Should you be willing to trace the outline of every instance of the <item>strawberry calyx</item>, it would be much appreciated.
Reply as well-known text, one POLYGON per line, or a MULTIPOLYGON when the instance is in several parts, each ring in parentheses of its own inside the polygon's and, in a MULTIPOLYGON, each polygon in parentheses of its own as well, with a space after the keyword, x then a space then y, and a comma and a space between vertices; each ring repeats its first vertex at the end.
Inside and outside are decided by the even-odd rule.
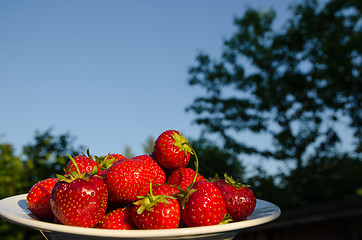
POLYGON ((244 184, 239 180, 235 180, 230 176, 228 176, 225 172, 224 177, 226 179, 224 179, 226 183, 231 185, 237 188, 247 187, 251 187, 250 185, 244 184))
MULTIPOLYGON (((69 183, 77 179, 83 179, 87 181, 90 177, 95 175, 98 171, 97 167, 95 165, 93 168, 91 172, 90 173, 86 173, 80 172, 80 170, 75 160, 69 155, 68 156, 76 169, 76 171, 70 171, 64 175, 56 174, 56 176, 58 179, 60 181, 69 183)), ((68 168, 67 171, 65 172, 68 172, 68 168)))
POLYGON ((224 218, 223 219, 219 224, 220 225, 221 224, 225 224, 233 221, 230 214, 228 213, 226 213, 224 218))
POLYGON ((141 199, 133 203, 134 205, 138 205, 141 206, 137 209, 137 213, 140 214, 141 214, 145 211, 143 210, 152 211, 154 206, 161 202, 163 203, 170 204, 168 200, 169 199, 176 199, 176 198, 172 196, 162 195, 153 195, 152 190, 152 184, 150 181, 150 190, 148 194, 144 196, 139 196, 136 198, 141 199))
POLYGON ((94 158, 98 159, 96 158, 98 157, 94 157, 90 152, 89 147, 86 151, 86 154, 82 153, 82 155, 90 160, 95 161, 96 161, 94 158))
POLYGON ((174 146, 178 147, 179 149, 179 151, 183 151, 185 154, 186 157, 187 155, 187 153, 193 154, 193 150, 189 143, 188 139, 186 139, 179 131, 172 133, 172 137, 175 142, 174 141, 174 146))
POLYGON ((215 175, 215 177, 210 177, 208 180, 212 183, 221 179, 218 174, 217 172, 215 175))
POLYGON ((90 160, 94 160, 93 157, 92 153, 91 155, 90 152, 89 147, 86 151, 86 154, 83 153, 83 157, 84 156, 90 159, 90 160))
POLYGON ((107 154, 105 157, 101 156, 96 158, 96 161, 99 163, 100 167, 101 170, 105 170, 109 168, 109 167, 114 164, 113 163, 117 161, 117 157, 112 157, 111 154, 107 154))
POLYGON ((178 197, 181 209, 184 209, 186 204, 188 200, 191 195, 192 194, 198 190, 191 187, 194 185, 192 184, 188 186, 184 192, 181 188, 179 189, 180 193, 174 195, 178 197))

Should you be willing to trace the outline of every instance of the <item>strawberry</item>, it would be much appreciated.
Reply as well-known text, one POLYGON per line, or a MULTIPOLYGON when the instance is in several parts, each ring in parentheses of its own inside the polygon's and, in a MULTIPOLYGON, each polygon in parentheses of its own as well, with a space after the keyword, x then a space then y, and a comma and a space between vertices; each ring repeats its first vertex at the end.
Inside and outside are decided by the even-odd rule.
MULTIPOLYGON (((98 172, 100 169, 100 167, 98 163, 94 160, 92 155, 90 155, 89 150, 88 148, 87 153, 87 155, 80 155, 73 157, 73 158, 77 164, 80 171, 81 172, 85 173, 89 173, 93 171, 94 167, 98 172)), ((66 167, 65 173, 68 174, 72 171, 76 173, 76 169, 72 161, 69 161, 66 167)))
POLYGON ((154 195, 163 195, 172 196, 176 194, 179 194, 180 192, 178 188, 178 187, 167 184, 159 184, 157 185, 153 185, 152 187, 152 191, 154 195))
POLYGON ((137 228, 132 219, 131 214, 132 207, 128 206, 128 207, 121 208, 114 210, 111 212, 105 215, 102 219, 96 226, 96 228, 108 229, 129 230, 133 229, 137 229, 137 228))
POLYGON ((155 142, 153 151, 151 155, 158 163, 162 167, 168 170, 174 170, 181 167, 186 167, 190 159, 191 155, 193 151, 189 144, 188 140, 179 132, 175 130, 167 130, 158 137, 155 142))
POLYGON ((107 187, 102 178, 97 175, 93 175, 93 173, 82 173, 78 167, 76 162, 71 156, 70 158, 73 164, 76 169, 76 173, 72 171, 64 176, 58 175, 59 181, 55 184, 51 193, 50 203, 53 213, 58 220, 65 225, 84 227, 93 227, 104 217, 107 206, 108 191, 107 187))
POLYGON ((210 182, 206 180, 202 180, 196 182, 186 189, 186 196, 182 199, 181 203, 182 209, 182 220, 185 225, 189 227, 204 226, 220 224, 223 220, 227 212, 223 198, 218 188, 210 182))
MULTIPOLYGON (((180 207, 179 203, 176 198, 170 196, 162 195, 154 195, 151 189, 146 196, 137 197, 141 200, 135 201, 132 209, 131 214, 133 221, 139 229, 171 229, 178 228, 180 221, 181 217, 180 212, 180 207)), ((150 183, 150 190, 152 187, 150 183)))
POLYGON ((27 206, 30 211, 37 217, 41 220, 48 221, 52 220, 54 219, 54 215, 51 209, 50 202, 50 198, 51 192, 54 186, 58 180, 57 178, 49 178, 40 181, 32 186, 32 187, 29 191, 26 199, 27 201, 27 206))
MULTIPOLYGON (((189 168, 179 168, 174 171, 168 176, 167 181, 168 184, 180 187, 184 192, 188 186, 192 183, 195 177, 196 172, 193 169, 189 168)), ((197 176, 195 180, 196 181, 204 180, 204 177, 199 174, 197 174, 197 176)))
POLYGON ((109 154, 104 157, 103 156, 101 157, 96 158, 98 163, 99 163, 100 169, 100 170, 98 173, 98 175, 103 177, 106 170, 112 165, 116 162, 121 160, 127 157, 124 156, 124 155, 116 153, 112 153, 114 154, 109 154))
POLYGON ((152 171, 145 171, 143 165, 142 167, 142 162, 129 159, 123 159, 113 164, 110 168, 108 168, 104 174, 104 180, 108 188, 109 192, 109 201, 119 204, 126 204, 131 203, 136 200, 137 196, 145 195, 149 191, 147 187, 144 187, 149 185, 149 182, 152 178, 152 171))
POLYGON ((244 220, 254 211, 256 204, 256 198, 252 190, 249 188, 250 186, 242 184, 240 181, 236 181, 231 177, 224 174, 225 179, 216 179, 213 183, 220 191, 223 197, 228 212, 230 216, 233 221, 240 221, 244 220))
POLYGON ((112 153, 114 154, 109 154, 105 157, 108 157, 108 159, 115 159, 114 163, 115 162, 116 162, 122 159, 127 158, 123 155, 118 153, 112 153))
POLYGON ((150 180, 152 180, 152 184, 161 184, 165 183, 166 179, 166 177, 165 173, 161 167, 151 156, 147 155, 140 155, 133 158, 132 159, 136 161, 139 161, 144 169, 144 171, 151 171, 151 174, 152 176, 150 180))

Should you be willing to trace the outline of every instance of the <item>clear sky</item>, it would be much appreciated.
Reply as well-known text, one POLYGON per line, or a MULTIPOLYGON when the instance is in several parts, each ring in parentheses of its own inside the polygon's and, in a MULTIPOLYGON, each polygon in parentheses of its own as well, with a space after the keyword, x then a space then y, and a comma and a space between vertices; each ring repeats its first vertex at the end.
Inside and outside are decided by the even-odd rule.
POLYGON ((191 113, 186 113, 185 109, 203 90, 187 85, 188 68, 196 63, 195 58, 198 52, 203 51, 216 58, 220 56, 223 40, 234 32, 233 20, 234 16, 241 16, 248 6, 266 11, 270 6, 277 10, 277 24, 281 25, 289 14, 288 7, 293 0, 202 0, 164 1, 76 0, 53 1, 43 0, 24 1, 12 0, 2 0, 0 4, 0 107, 0 142, 9 142, 18 149, 34 140, 35 130, 44 131, 52 126, 54 135, 70 132, 76 138, 75 145, 84 145, 90 148, 91 152, 97 155, 123 151, 126 145, 130 146, 135 154, 143 154, 142 146, 150 135, 156 137, 166 129, 177 129, 186 137, 198 137, 202 128, 192 123, 195 116, 191 113))

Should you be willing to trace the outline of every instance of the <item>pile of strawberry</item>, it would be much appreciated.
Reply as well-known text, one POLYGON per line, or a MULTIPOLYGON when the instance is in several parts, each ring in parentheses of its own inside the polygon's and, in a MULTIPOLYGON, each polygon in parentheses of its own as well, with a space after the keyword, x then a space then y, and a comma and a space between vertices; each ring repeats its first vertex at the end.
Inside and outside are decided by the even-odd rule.
POLYGON ((130 159, 120 154, 109 154, 103 157, 96 157, 89 154, 71 157, 62 175, 58 175, 54 178, 45 179, 35 184, 30 190, 27 196, 27 205, 30 211, 41 220, 72 226, 127 230, 132 229, 170 229, 184 227, 204 226, 244 220, 253 212, 256 204, 255 196, 250 188, 233 179, 225 174, 224 178, 206 179, 198 173, 199 162, 196 153, 187 140, 176 130, 167 130, 160 135, 155 142, 154 149, 151 155, 140 155, 130 159), (195 156, 195 170, 186 167, 192 154, 195 156))

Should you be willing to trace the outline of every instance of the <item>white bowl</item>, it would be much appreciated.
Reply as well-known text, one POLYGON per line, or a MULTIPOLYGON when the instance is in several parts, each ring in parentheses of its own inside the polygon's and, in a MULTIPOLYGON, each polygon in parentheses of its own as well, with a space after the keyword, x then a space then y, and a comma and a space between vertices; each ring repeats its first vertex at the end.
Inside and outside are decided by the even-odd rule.
POLYGON ((27 194, 21 194, 0 200, 0 216, 9 221, 26 227, 30 227, 39 230, 47 239, 58 240, 68 239, 85 240, 95 240, 106 239, 110 240, 145 239, 203 239, 231 239, 235 237, 239 231, 245 228, 257 226, 271 221, 279 217, 281 212, 278 206, 266 201, 257 199, 256 207, 253 213, 244 221, 227 223, 227 224, 199 227, 192 227, 164 230, 114 230, 91 228, 86 228, 69 226, 45 222, 38 220, 32 216, 26 205, 26 198, 27 194))

